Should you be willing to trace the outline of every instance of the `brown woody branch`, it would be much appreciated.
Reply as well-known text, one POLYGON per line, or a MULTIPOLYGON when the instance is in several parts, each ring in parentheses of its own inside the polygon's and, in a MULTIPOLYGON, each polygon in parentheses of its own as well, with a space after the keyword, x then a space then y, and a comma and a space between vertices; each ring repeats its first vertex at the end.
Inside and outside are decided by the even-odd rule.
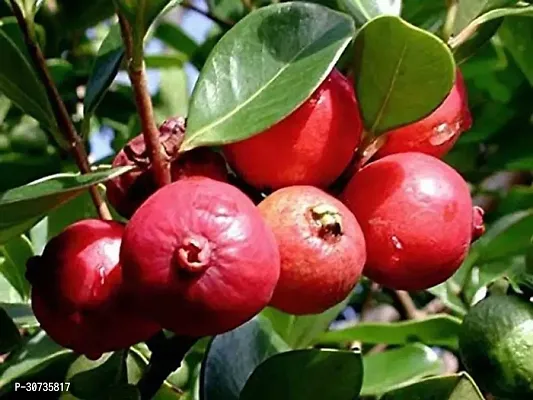
MULTIPOLYGON (((15 0, 10 0, 13 11, 23 35, 25 42, 34 65, 44 87, 60 131, 69 144, 70 152, 74 158, 78 168, 82 174, 91 172, 88 156, 82 140, 77 133, 64 103, 50 74, 46 64, 46 60, 40 48, 34 39, 29 26, 21 10, 15 0)), ((89 190, 93 201, 100 217, 100 218, 108 220, 112 219, 111 215, 107 206, 96 186, 91 186, 89 190)))
POLYGON ((118 13, 122 36, 126 51, 128 70, 128 74, 131 82, 136 104, 137 111, 139 115, 143 134, 148 154, 151 162, 155 180, 160 188, 171 182, 170 169, 170 162, 166 158, 159 139, 160 133, 155 121, 152 102, 148 88, 147 78, 142 52, 135 51, 135 44, 133 38, 133 34, 129 23, 124 16, 118 13))

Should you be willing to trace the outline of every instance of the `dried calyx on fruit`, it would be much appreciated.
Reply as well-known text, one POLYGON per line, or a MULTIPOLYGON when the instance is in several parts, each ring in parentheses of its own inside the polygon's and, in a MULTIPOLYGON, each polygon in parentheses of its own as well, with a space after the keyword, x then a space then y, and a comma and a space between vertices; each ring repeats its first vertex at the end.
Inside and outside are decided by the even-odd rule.
POLYGON ((468 104, 468 97, 464 81, 461 72, 457 69, 455 83, 451 91, 441 105, 428 116, 414 123, 395 129, 384 134, 384 142, 373 158, 377 159, 393 154, 407 152, 420 152, 440 158, 449 152, 457 141, 462 133, 470 129, 472 125, 472 118, 468 104))
POLYGON ((473 209, 469 186, 454 169, 436 158, 420 153, 401 153, 392 155, 371 163, 356 173, 341 195, 341 199, 355 215, 364 233, 367 245, 367 263, 363 273, 376 282, 394 289, 411 290, 423 290, 443 282, 452 276, 466 257, 471 242, 484 232, 481 209, 473 209))
POLYGON ((207 178, 200 177, 196 179, 181 180, 161 188, 143 204, 128 223, 122 244, 120 258, 123 265, 124 276, 135 307, 152 316, 165 328, 178 334, 196 337, 219 334, 235 328, 253 317, 269 303, 279 276, 280 268, 279 251, 274 237, 253 203, 245 194, 229 184, 207 178))
POLYGON ((230 165, 248 184, 260 189, 274 189, 294 185, 311 185, 325 188, 338 178, 351 161, 360 142, 363 129, 362 121, 352 85, 340 72, 334 69, 326 79, 310 97, 290 115, 266 130, 250 138, 225 146, 223 150, 230 165))
POLYGON ((92 359, 98 359, 102 353, 123 349, 147 339, 159 331, 159 325, 135 312, 130 306, 122 291, 122 268, 119 262, 120 247, 124 226, 119 222, 92 220, 83 220, 71 225, 48 243, 42 255, 31 258, 27 265, 27 277, 32 286, 32 307, 35 315, 41 326, 53 340, 64 347, 69 348, 92 359))
POLYGON ((258 205, 259 211, 273 231, 279 246, 281 259, 281 274, 270 305, 291 314, 317 314, 329 309, 346 298, 361 276, 366 257, 365 242, 361 229, 354 216, 341 202, 319 189, 308 186, 293 186, 277 190, 258 205))
MULTIPOLYGON (((143 135, 141 134, 134 138, 118 153, 113 162, 113 167, 135 165, 139 168, 106 182, 107 196, 110 202, 120 215, 126 218, 130 218, 143 202, 158 189, 157 185, 154 179, 143 135)), ((227 170, 225 161, 221 155, 208 148, 198 148, 183 154, 179 154, 179 149, 185 133, 185 120, 181 118, 170 118, 159 127, 160 135, 159 139, 166 155, 166 161, 170 166, 171 177, 172 181, 198 176, 204 176, 223 181, 227 181, 227 170)))

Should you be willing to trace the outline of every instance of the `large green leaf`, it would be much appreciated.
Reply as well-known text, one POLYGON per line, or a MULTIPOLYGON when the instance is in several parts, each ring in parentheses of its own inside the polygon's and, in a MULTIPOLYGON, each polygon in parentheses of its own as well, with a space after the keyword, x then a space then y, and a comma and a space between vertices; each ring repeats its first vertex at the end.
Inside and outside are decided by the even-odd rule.
POLYGON ((208 348, 202 367, 202 385, 200 390, 202 400, 237 400, 248 378, 259 364, 272 355, 289 350, 288 346, 274 331, 269 321, 261 316, 258 316, 240 327, 225 334, 214 337, 208 348))
POLYGON ((293 349, 304 348, 310 345, 316 337, 326 331, 329 325, 335 318, 346 306, 349 299, 331 308, 320 314, 299 316, 288 314, 271 307, 265 309, 262 314, 270 320, 275 330, 286 343, 293 349))
POLYGON ((364 123, 367 130, 375 135, 418 120, 428 115, 439 106, 450 91, 454 82, 455 70, 452 52, 439 38, 394 16, 380 16, 367 23, 359 32, 355 40, 355 87, 364 123))
POLYGON ((115 23, 111 27, 106 37, 100 47, 87 85, 84 103, 84 111, 86 116, 92 114, 105 94, 118 72, 124 55, 124 48, 121 36, 119 24, 115 23))
POLYGON ((519 0, 458 0, 458 8, 453 29, 453 33, 457 35, 471 23, 474 19, 482 14, 494 9, 516 4, 519 0))
POLYGON ((364 396, 376 396, 406 385, 424 377, 441 373, 443 369, 443 364, 434 351, 428 347, 417 344, 411 344, 403 347, 374 354, 363 357, 364 373, 363 386, 361 394, 364 396))
POLYGON ((287 352, 272 356, 257 367, 246 383, 239 400, 320 400, 324 399, 351 400, 358 398, 362 385, 363 369, 360 351, 343 351, 320 349, 307 349, 287 352))
MULTIPOLYGON (((57 132, 57 127, 53 113, 43 86, 40 81, 35 71, 31 60, 29 59, 25 48, 21 48, 20 37, 12 37, 8 33, 12 34, 17 31, 10 29, 2 29, 3 24, 12 24, 13 20, 9 22, 0 22, 0 54, 2 54, 2 59, 10 61, 2 63, 0 70, 0 91, 22 110, 42 123, 52 132, 57 132)), ((19 36, 21 32, 17 32, 19 36)))
POLYGON ((25 345, 15 352, 11 354, 7 360, 0 366, 0 396, 6 391, 8 391, 14 383, 21 380, 28 375, 39 371, 51 364, 74 356, 71 351, 60 346, 53 341, 46 335, 44 331, 40 331, 28 341, 25 345))
POLYGON ((400 345, 412 342, 420 342, 430 346, 438 346, 447 347, 453 349, 457 349, 457 336, 461 323, 460 319, 444 314, 427 317, 429 318, 422 320, 406 321, 390 323, 359 323, 349 328, 327 332, 316 339, 316 343, 348 343, 356 341, 360 341, 366 344, 377 344, 400 345))
POLYGON ((183 151, 206 145, 221 145, 245 139, 266 129, 290 114, 310 96, 330 72, 354 34, 353 21, 345 15, 315 4, 300 2, 291 2, 260 8, 240 21, 217 43, 200 74, 191 99, 186 137, 182 146, 183 151))
POLYGON ((0 194, 0 213, 2 217, 0 224, 0 244, 4 243, 9 239, 29 229, 45 214, 81 194, 89 187, 113 178, 131 170, 131 167, 118 167, 120 168, 107 169, 82 175, 81 174, 65 173, 55 175, 34 182, 28 185, 9 190, 0 194))
POLYGON ((4 275, 5 277, 17 291, 23 300, 29 300, 30 284, 25 278, 26 264, 27 260, 34 255, 32 245, 28 238, 23 235, 12 239, 0 246, 0 274, 4 275))
POLYGON ((4 354, 9 352, 13 350, 21 341, 21 337, 19 331, 17 327, 13 321, 3 308, 0 307, 0 354, 4 354))
POLYGON ((484 398, 470 376, 465 371, 458 374, 427 378, 411 385, 387 393, 379 400, 484 400, 484 398))
POLYGON ((358 24, 362 25, 376 17, 383 15, 392 15, 399 16, 401 11, 402 4, 401 0, 340 0, 340 4, 349 14, 353 16, 355 20, 358 24))
POLYGON ((499 31, 499 36, 514 59, 532 86, 533 86, 533 60, 531 56, 533 49, 533 44, 530 39, 533 35, 533 18, 517 17, 506 17, 499 31))
POLYGON ((4 276, 5 275, 0 274, 0 303, 3 307, 6 304, 23 304, 24 300, 20 296, 20 295, 17 291, 4 276))

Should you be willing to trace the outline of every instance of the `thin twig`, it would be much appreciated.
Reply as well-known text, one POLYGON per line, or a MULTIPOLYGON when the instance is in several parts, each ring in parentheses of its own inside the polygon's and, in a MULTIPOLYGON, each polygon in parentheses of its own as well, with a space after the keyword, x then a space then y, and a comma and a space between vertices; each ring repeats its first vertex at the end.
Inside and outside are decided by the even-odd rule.
POLYGON ((421 319, 425 317, 425 313, 419 310, 416 306, 408 292, 396 290, 394 293, 403 310, 402 310, 406 317, 410 319, 421 319))
POLYGON ((216 23, 222 28, 227 30, 231 28, 235 24, 233 21, 222 19, 213 14, 208 11, 203 10, 199 8, 193 4, 189 1, 185 1, 180 5, 183 7, 196 12, 197 13, 202 15, 216 23))
MULTIPOLYGON (((65 105, 48 70, 45 57, 37 43, 34 39, 29 26, 21 10, 15 0, 10 0, 11 5, 19 26, 23 34, 28 50, 38 74, 45 89, 54 114, 55 119, 61 132, 69 144, 71 153, 74 158, 79 170, 83 174, 90 173, 91 169, 85 147, 74 126, 71 120, 65 105)), ((91 186, 89 189, 94 204, 101 219, 111 220, 112 217, 107 205, 98 190, 97 186, 91 186)))
POLYGON ((128 66, 128 74, 132 85, 138 114, 140 118, 142 130, 149 157, 151 162, 155 180, 160 188, 171 182, 170 169, 170 163, 165 158, 159 138, 160 134, 155 121, 152 102, 148 88, 147 78, 144 60, 142 60, 142 53, 137 55, 134 49, 135 45, 130 24, 123 15, 119 14, 119 19, 123 41, 125 46, 128 66))

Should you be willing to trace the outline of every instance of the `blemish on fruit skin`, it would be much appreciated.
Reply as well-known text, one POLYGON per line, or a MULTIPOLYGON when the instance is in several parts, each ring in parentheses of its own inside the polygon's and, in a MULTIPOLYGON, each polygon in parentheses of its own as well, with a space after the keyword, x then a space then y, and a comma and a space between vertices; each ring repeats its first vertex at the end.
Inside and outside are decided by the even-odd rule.
POLYGON ((446 222, 450 222, 453 221, 457 214, 457 203, 455 202, 451 202, 445 206, 443 217, 446 222))

